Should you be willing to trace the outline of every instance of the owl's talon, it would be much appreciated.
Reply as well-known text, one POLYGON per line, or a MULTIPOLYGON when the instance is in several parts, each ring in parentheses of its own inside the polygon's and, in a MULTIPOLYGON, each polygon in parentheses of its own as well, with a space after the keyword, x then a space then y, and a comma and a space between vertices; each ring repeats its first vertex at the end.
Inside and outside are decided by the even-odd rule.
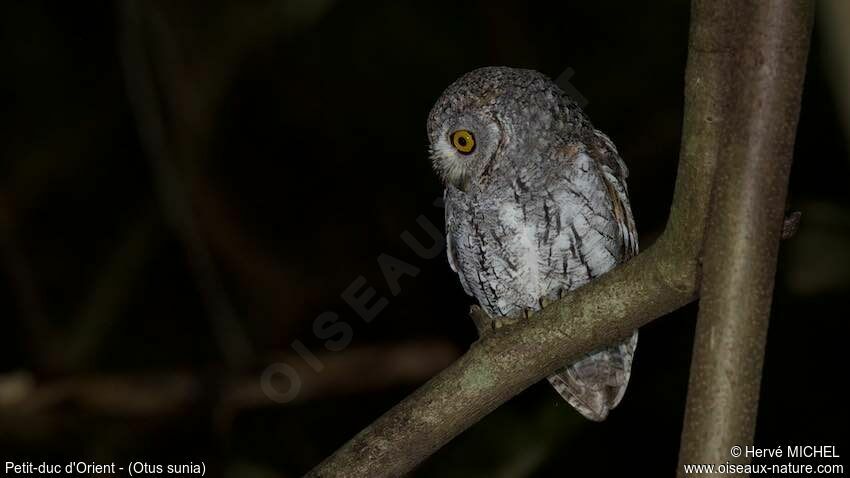
POLYGON ((505 317, 501 317, 493 319, 493 330, 497 330, 507 326, 515 324, 523 319, 505 317))
POLYGON ((476 305, 470 307, 469 315, 476 327, 480 336, 482 336, 486 333, 492 330, 493 324, 493 320, 484 312, 482 308, 476 305))

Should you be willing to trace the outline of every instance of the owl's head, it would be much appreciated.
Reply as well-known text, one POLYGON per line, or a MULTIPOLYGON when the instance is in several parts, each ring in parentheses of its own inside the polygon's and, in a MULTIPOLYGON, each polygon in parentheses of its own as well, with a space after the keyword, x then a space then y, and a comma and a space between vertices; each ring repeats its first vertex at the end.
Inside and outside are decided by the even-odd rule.
POLYGON ((531 161, 540 156, 541 147, 552 144, 564 130, 570 116, 569 109, 574 106, 557 85, 544 75, 535 71, 505 67, 484 67, 465 74, 446 89, 431 110, 428 120, 428 133, 430 144, 430 154, 435 170, 447 186, 451 185, 465 191, 471 186, 480 184, 493 174, 498 173, 501 164, 515 160, 531 161))

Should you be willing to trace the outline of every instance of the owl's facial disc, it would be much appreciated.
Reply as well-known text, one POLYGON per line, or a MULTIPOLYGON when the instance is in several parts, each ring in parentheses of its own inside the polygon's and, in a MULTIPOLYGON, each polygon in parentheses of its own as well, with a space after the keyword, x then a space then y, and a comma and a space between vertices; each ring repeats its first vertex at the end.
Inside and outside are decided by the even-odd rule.
POLYGON ((470 182, 478 179, 484 167, 493 157, 499 141, 499 129, 493 122, 483 122, 471 117, 467 117, 454 121, 447 121, 436 133, 432 138, 430 149, 431 158, 435 169, 447 185, 451 184, 462 190, 467 190, 470 182))

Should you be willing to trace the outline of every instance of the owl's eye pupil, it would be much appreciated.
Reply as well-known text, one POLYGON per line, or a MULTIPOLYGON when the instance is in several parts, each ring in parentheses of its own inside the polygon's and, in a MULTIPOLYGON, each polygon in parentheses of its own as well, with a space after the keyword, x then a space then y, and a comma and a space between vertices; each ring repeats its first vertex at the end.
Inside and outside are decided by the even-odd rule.
POLYGON ((451 134, 451 141, 454 148, 463 154, 469 154, 473 152, 475 148, 475 139, 471 132, 467 130, 457 130, 451 134))

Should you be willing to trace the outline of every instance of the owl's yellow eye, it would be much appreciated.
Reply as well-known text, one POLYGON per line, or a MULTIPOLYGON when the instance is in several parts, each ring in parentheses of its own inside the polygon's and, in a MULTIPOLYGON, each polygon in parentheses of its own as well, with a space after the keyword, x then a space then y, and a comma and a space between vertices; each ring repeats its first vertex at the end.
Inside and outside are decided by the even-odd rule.
POLYGON ((451 134, 451 140, 453 147, 463 154, 469 154, 473 152, 475 148, 475 139, 471 132, 467 130, 457 130, 451 134))

